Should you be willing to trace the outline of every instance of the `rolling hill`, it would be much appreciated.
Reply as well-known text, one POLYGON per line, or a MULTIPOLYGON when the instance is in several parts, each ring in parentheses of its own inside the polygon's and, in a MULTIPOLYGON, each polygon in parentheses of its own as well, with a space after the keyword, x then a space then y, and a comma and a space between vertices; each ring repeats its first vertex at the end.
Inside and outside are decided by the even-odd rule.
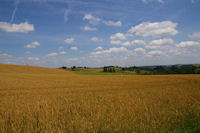
POLYGON ((200 127, 200 75, 82 75, 67 70, 28 66, 8 65, 0 64, 0 132, 87 132, 190 132, 200 132, 200 127))

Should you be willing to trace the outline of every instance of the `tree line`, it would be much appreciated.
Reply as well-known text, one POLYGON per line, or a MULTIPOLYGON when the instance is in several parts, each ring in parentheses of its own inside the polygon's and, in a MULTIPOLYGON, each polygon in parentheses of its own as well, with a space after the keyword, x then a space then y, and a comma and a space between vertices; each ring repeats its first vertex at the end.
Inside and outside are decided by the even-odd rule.
POLYGON ((124 67, 123 66, 122 71, 134 71, 138 74, 150 74, 148 75, 155 74, 200 74, 200 65, 172 65, 170 66, 154 66, 138 67, 135 66, 131 67, 124 67))

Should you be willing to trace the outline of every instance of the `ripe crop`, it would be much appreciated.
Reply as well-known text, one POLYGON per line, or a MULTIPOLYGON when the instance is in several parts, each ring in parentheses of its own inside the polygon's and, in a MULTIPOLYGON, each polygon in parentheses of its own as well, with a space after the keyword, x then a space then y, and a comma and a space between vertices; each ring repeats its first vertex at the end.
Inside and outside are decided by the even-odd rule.
POLYGON ((49 133, 54 132, 73 132, 77 133, 82 132, 200 132, 200 75, 114 75, 82 75, 65 70, 26 66, 4 65, 0 65, 0 133, 13 132, 45 132, 49 133))

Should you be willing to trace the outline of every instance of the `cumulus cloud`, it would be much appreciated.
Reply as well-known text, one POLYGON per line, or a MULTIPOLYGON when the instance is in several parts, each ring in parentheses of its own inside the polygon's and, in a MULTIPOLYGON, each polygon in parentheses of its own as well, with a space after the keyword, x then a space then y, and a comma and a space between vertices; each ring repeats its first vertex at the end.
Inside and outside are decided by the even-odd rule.
POLYGON ((130 46, 132 44, 128 41, 125 42, 121 44, 124 46, 130 46))
POLYGON ((192 47, 196 47, 194 46, 200 47, 200 42, 194 41, 183 41, 176 45, 176 46, 181 48, 192 47))
POLYGON ((145 48, 148 49, 152 49, 150 50, 155 49, 153 50, 157 49, 159 49, 163 48, 159 45, 146 45, 145 48))
POLYGON ((74 47, 69 48, 74 51, 78 50, 78 48, 74 46, 74 47))
POLYGON ((41 58, 33 57, 28 57, 28 60, 33 61, 39 61, 40 59, 41 58))
POLYGON ((95 47, 95 50, 100 50, 104 49, 100 46, 99 45, 96 49, 95 47))
POLYGON ((61 51, 60 53, 61 55, 65 55, 67 53, 65 51, 61 51))
POLYGON ((134 52, 137 52, 146 53, 146 50, 143 48, 136 48, 135 47, 134 52))
POLYGON ((34 25, 32 24, 27 23, 29 22, 25 22, 18 24, 12 24, 5 22, 0 22, 0 30, 7 32, 12 32, 27 33, 33 31, 34 31, 34 25))
POLYGON ((97 31, 97 28, 95 27, 86 26, 82 28, 84 29, 82 30, 89 31, 97 31))
POLYGON ((108 48, 110 49, 99 51, 93 52, 90 54, 95 55, 101 55, 104 54, 102 55, 106 54, 117 53, 124 52, 128 52, 128 49, 124 47, 120 47, 118 48, 114 47, 112 48, 108 48))
POLYGON ((176 29, 177 23, 174 23, 170 21, 163 21, 161 22, 152 22, 154 23, 148 22, 144 22, 138 25, 131 27, 131 29, 129 29, 129 32, 132 33, 136 33, 137 36, 141 36, 146 37, 150 36, 154 37, 167 36, 173 36, 177 34, 179 32, 176 29))
POLYGON ((0 61, 1 63, 10 64, 11 62, 10 61, 16 58, 13 57, 13 56, 6 53, 4 53, 0 51, 0 61))
POLYGON ((192 39, 196 39, 200 40, 200 32, 196 32, 190 35, 188 36, 192 39))
POLYGON ((94 15, 89 14, 85 14, 83 18, 83 20, 89 20, 89 23, 92 24, 96 25, 97 24, 101 21, 101 19, 93 16, 94 15))
POLYGON ((78 58, 69 58, 68 61, 78 61, 80 59, 78 58))
POLYGON ((172 39, 168 38, 163 38, 165 39, 154 40, 150 42, 150 45, 162 45, 173 44, 174 42, 172 39))
POLYGON ((110 39, 113 40, 126 40, 126 36, 122 33, 117 33, 115 34, 110 36, 110 39))
POLYGON ((186 55, 186 51, 180 48, 176 47, 172 49, 169 49, 169 54, 172 55, 172 54, 175 55, 179 55, 183 54, 186 55))
POLYGON ((47 54, 46 56, 50 57, 57 56, 58 56, 58 54, 54 52, 54 53, 47 54))
POLYGON ((124 35, 127 37, 133 37, 134 36, 133 33, 128 32, 124 35))
POLYGON ((132 46, 137 45, 145 45, 147 43, 145 41, 141 40, 134 40, 131 42, 131 45, 134 45, 132 46))
POLYGON ((33 42, 29 43, 31 44, 27 44, 24 48, 30 49, 31 48, 37 48, 35 47, 40 46, 40 43, 36 41, 33 42))
POLYGON ((104 21, 104 25, 105 24, 108 26, 118 26, 118 27, 122 26, 122 22, 120 21, 115 21, 117 22, 113 21, 104 21))
POLYGON ((170 45, 174 44, 174 41, 172 39, 168 38, 163 38, 165 39, 153 40, 149 43, 149 44, 144 47, 147 49, 162 49, 169 48, 170 45))
POLYGON ((128 41, 123 42, 120 40, 113 40, 111 39, 110 43, 113 44, 125 46, 131 46, 140 45, 144 45, 147 43, 145 41, 141 40, 134 40, 130 42, 128 41))
POLYGON ((68 38, 64 40, 64 43, 69 44, 70 44, 74 43, 75 39, 72 37, 73 38, 68 38))
POLYGON ((163 55, 165 54, 161 51, 151 51, 147 53, 146 56, 150 57, 163 55))
POLYGON ((0 51, 0 59, 3 58, 8 58, 13 57, 11 55, 4 53, 0 51))
POLYGON ((102 42, 104 41, 100 38, 96 37, 92 37, 91 40, 94 42, 102 42))
POLYGON ((118 45, 122 43, 120 40, 111 40, 110 43, 113 44, 118 45))

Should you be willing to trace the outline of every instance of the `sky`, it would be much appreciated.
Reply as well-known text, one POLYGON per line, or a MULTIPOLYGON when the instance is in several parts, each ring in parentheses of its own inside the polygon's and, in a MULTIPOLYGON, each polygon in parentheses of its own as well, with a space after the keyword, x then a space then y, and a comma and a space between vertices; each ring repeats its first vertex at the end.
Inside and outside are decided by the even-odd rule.
POLYGON ((183 64, 200 64, 200 0, 0 0, 0 64, 11 64, 28 65, 49 67, 74 66, 100 67, 109 65, 120 66, 139 66, 160 65, 183 64))

